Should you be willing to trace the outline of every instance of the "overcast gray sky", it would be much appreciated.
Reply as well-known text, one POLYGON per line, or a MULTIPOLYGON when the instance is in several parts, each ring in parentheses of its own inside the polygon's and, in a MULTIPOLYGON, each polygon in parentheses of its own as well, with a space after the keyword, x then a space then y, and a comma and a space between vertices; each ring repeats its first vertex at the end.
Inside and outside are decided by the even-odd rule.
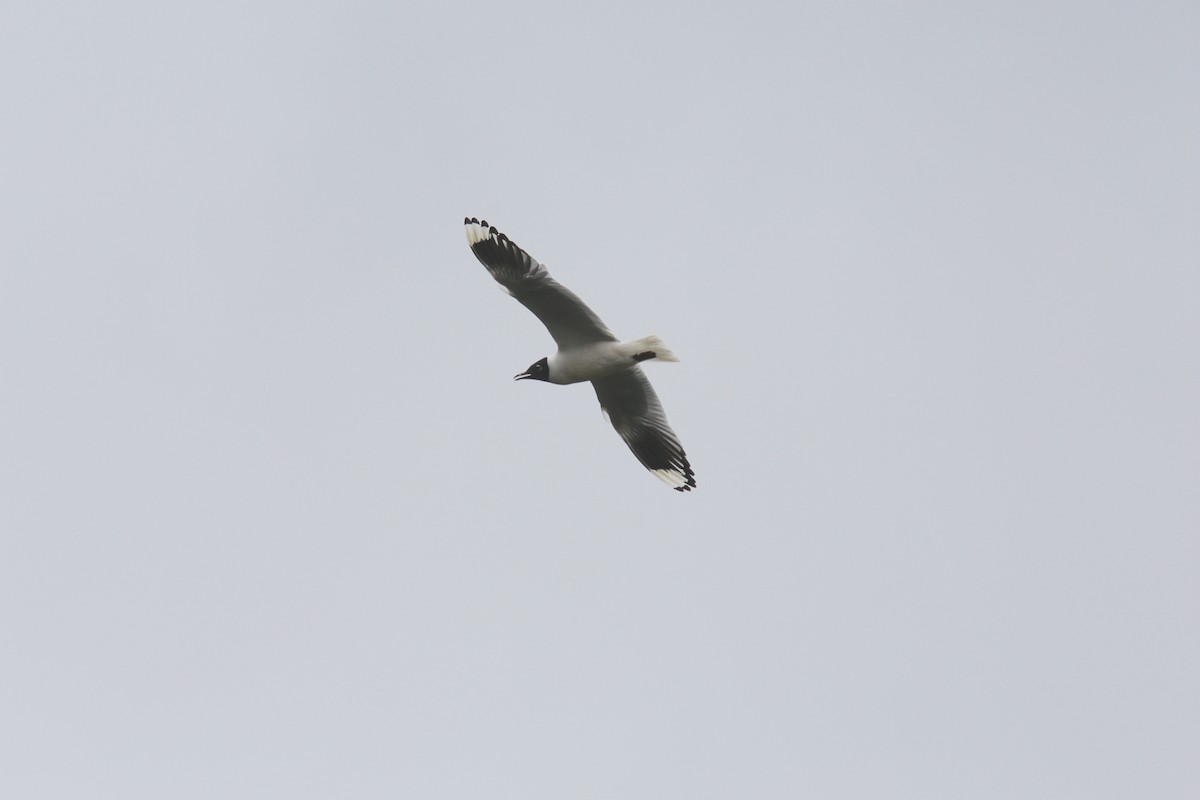
POLYGON ((1193 798, 1200 794, 1200 588, 1200 7, 1193 3, 464 3, 9 2, 0 31, 0 482, 0 796, 15 798, 1193 798), (683 361, 646 367, 695 466, 699 489, 682 496, 646 474, 602 418, 591 389, 510 380, 553 346, 539 322, 499 290, 465 245, 462 217, 486 217, 533 254, 625 338, 660 334, 683 361))

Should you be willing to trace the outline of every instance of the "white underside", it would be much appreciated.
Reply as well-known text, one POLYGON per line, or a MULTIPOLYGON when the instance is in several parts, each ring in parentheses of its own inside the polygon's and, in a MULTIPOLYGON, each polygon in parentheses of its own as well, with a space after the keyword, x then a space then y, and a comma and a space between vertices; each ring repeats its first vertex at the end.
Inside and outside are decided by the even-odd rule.
POLYGON ((549 381, 556 384, 568 384, 592 380, 615 372, 633 365, 632 353, 626 353, 622 343, 610 342, 602 342, 591 345, 562 350, 549 357, 549 381))
POLYGON ((658 353, 653 360, 679 361, 658 337, 651 336, 627 342, 601 342, 560 351, 549 357, 549 381, 556 384, 568 384, 593 380, 633 366, 639 362, 633 360, 633 356, 651 349, 658 353))

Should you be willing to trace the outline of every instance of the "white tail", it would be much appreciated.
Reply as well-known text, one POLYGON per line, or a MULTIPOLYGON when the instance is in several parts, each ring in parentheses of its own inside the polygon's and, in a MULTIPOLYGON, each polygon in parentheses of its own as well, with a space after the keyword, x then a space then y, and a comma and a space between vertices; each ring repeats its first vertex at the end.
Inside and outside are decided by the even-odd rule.
POLYGON ((658 336, 648 336, 643 338, 621 344, 623 349, 627 348, 629 355, 640 361, 651 359, 670 362, 679 362, 680 360, 658 336))

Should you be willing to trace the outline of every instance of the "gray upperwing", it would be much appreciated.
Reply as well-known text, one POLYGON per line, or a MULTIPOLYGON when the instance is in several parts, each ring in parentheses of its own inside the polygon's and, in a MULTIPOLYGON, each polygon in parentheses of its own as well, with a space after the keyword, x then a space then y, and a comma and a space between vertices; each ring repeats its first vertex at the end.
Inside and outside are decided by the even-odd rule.
POLYGON ((651 472, 678 491, 689 491, 696 486, 694 474, 680 440, 668 424, 664 410, 647 377, 639 366, 635 366, 592 381, 601 406, 615 429, 641 463, 651 472))
POLYGON ((497 282, 541 320, 560 349, 603 341, 618 341, 616 337, 590 308, 572 292, 551 278, 546 268, 494 227, 473 218, 467 218, 465 222, 467 238, 473 252, 497 282))

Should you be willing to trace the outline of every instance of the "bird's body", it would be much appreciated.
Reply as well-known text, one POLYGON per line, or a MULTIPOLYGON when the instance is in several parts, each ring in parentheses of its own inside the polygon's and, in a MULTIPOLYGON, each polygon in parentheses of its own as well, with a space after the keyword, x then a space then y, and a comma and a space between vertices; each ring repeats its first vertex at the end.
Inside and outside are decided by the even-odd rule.
POLYGON ((556 353, 535 363, 514 379, 534 379, 562 385, 590 381, 605 413, 616 430, 645 468, 679 491, 690 491, 697 483, 680 441, 668 424, 660 402, 639 364, 648 360, 679 361, 656 335, 622 343, 587 305, 551 277, 545 267, 487 223, 468 217, 465 222, 467 239, 475 255, 505 290, 539 317, 559 346, 556 353))
POLYGON ((643 361, 653 358, 669 361, 678 361, 655 336, 629 342, 599 342, 562 349, 548 358, 548 382, 563 385, 594 380, 630 368, 643 361))

